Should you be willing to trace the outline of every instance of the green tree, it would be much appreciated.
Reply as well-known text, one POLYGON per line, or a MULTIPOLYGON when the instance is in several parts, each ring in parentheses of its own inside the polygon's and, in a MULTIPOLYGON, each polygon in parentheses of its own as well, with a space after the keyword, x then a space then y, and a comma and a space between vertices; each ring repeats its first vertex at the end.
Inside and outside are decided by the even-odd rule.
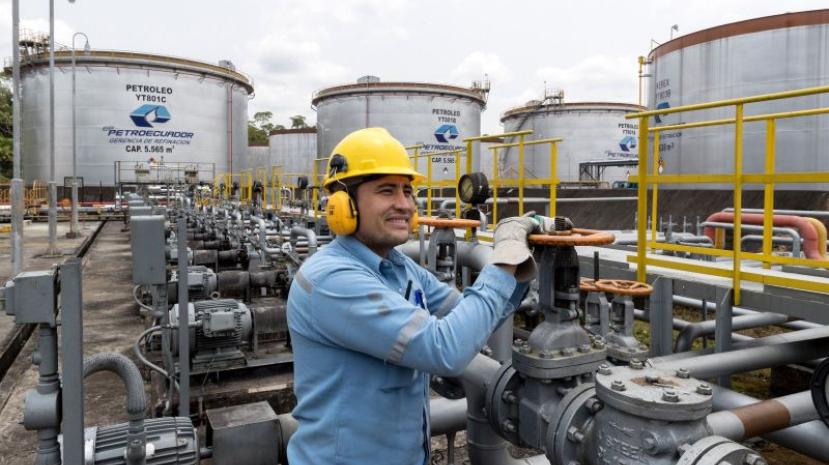
POLYGON ((308 126, 306 122, 306 117, 302 115, 296 115, 291 117, 290 116, 291 124, 291 128, 294 129, 303 128, 307 128, 308 126))
POLYGON ((274 129, 274 125, 270 121, 273 116, 273 113, 269 111, 264 111, 262 112, 257 112, 253 115, 253 119, 248 121, 248 145, 268 145, 268 139, 270 132, 274 129))
POLYGON ((10 87, 10 79, 5 76, 0 76, 0 177, 5 178, 12 178, 13 151, 12 136, 13 126, 12 93, 10 87))

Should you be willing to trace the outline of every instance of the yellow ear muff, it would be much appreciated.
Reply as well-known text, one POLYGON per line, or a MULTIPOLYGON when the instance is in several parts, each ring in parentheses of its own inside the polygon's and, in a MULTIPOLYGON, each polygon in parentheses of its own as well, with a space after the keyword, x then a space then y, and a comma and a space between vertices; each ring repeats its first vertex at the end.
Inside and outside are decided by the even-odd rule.
POLYGON ((328 197, 326 208, 326 215, 329 228, 335 235, 350 235, 357 231, 357 209, 348 193, 344 191, 338 191, 328 197))

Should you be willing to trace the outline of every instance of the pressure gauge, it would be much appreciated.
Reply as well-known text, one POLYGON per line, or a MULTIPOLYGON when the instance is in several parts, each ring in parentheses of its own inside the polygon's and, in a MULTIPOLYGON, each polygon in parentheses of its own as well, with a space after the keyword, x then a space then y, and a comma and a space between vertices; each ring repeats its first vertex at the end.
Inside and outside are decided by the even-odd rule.
POLYGON ((475 205, 485 203, 490 194, 489 190, 488 181, 485 174, 478 172, 463 175, 460 179, 458 185, 458 191, 460 199, 465 203, 475 205))

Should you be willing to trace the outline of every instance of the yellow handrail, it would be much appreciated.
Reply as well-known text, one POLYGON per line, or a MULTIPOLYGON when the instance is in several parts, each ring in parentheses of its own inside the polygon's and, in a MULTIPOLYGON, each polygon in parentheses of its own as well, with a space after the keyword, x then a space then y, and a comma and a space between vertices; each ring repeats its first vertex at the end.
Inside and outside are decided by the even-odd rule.
POLYGON ((626 119, 639 119, 639 156, 638 175, 629 177, 631 181, 638 182, 637 223, 638 250, 636 256, 628 259, 637 263, 637 280, 645 281, 647 273, 647 265, 652 265, 731 278, 735 305, 741 301, 741 281, 748 281, 825 293, 829 293, 829 284, 815 280, 784 277, 742 270, 741 262, 745 259, 761 261, 766 270, 773 264, 795 264, 803 266, 829 268, 829 261, 776 256, 772 255, 772 236, 775 183, 829 183, 829 172, 805 172, 775 173, 776 120, 789 118, 813 116, 829 113, 829 107, 745 116, 745 104, 828 93, 829 86, 816 87, 654 110, 628 114, 626 119), (728 250, 661 243, 657 243, 656 228, 658 185, 671 183, 692 184, 715 183, 731 183, 734 190, 733 250, 728 250), (698 174, 662 174, 658 172, 660 133, 671 130, 700 128, 721 125, 734 125, 735 136, 734 153, 734 169, 732 173, 698 174), (742 198, 743 184, 764 184, 763 231, 762 253, 746 253, 741 250, 742 210, 742 198), (760 173, 743 174, 744 138, 744 123, 756 121, 766 121, 764 172, 760 173), (734 106, 735 117, 651 127, 648 119, 653 116, 734 106), (698 264, 689 264, 646 256, 648 247, 652 250, 668 250, 715 256, 728 256, 732 258, 731 269, 698 264), (647 202, 648 186, 653 186, 651 213, 652 223, 649 241, 647 237, 647 202), (649 134, 653 134, 653 171, 648 174, 649 134))

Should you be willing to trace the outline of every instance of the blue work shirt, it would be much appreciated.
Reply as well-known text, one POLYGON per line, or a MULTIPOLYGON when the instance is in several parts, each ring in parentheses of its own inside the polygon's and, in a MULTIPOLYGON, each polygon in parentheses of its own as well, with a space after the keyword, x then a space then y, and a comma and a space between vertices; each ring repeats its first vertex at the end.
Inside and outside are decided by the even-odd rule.
POLYGON ((288 459, 292 465, 345 464, 363 465, 380 464, 423 465, 429 457, 429 373, 444 376, 458 376, 480 350, 494 329, 513 312, 527 287, 518 284, 512 275, 494 266, 485 266, 473 285, 465 289, 462 297, 455 288, 440 282, 429 272, 398 251, 393 249, 385 260, 352 236, 340 236, 304 262, 295 277, 288 296, 288 322, 294 355, 294 390, 298 402, 293 414, 300 424, 288 444, 288 459), (409 299, 404 298, 410 281, 409 299))

